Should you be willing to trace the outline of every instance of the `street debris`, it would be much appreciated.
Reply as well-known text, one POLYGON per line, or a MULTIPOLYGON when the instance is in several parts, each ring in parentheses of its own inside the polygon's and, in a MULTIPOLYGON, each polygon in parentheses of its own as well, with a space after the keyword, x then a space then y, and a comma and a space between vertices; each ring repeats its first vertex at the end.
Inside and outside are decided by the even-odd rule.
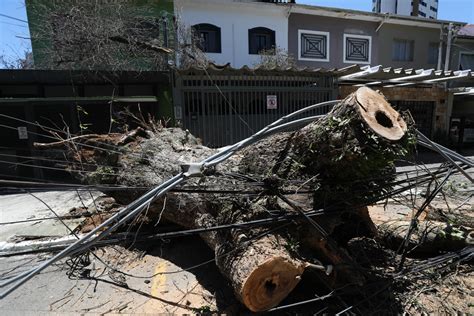
MULTIPOLYGON (((143 122, 139 128, 120 134, 92 135, 45 144, 37 144, 37 148, 64 147, 68 155, 68 168, 83 184, 70 187, 77 191, 97 190, 108 196, 93 200, 100 204, 73 210, 66 216, 80 216, 84 220, 69 236, 7 245, 0 249, 0 256, 9 256, 33 252, 54 252, 52 256, 31 269, 2 277, 0 298, 4 298, 53 263, 66 261, 69 277, 75 279, 96 279, 96 265, 108 273, 109 281, 130 290, 129 279, 154 279, 161 271, 144 278, 129 272, 131 264, 139 265, 146 252, 140 252, 138 245, 156 245, 167 240, 199 235, 214 254, 214 258, 182 270, 190 270, 212 262, 226 279, 237 300, 252 312, 287 310, 300 311, 314 303, 325 313, 374 314, 382 311, 390 313, 474 312, 465 297, 472 298, 472 262, 474 251, 472 204, 474 190, 472 167, 473 161, 433 142, 417 131, 410 114, 396 112, 380 93, 364 87, 340 101, 331 101, 332 109, 326 116, 301 118, 302 110, 282 118, 249 138, 234 145, 218 149, 205 148, 190 132, 175 128, 163 128, 153 121, 143 122), (440 154, 447 162, 437 165, 426 165, 414 159, 421 145, 440 154), (122 255, 110 256, 110 244, 125 247, 124 254, 135 253, 136 257, 128 262, 122 255), (455 289, 456 282, 471 282, 467 289, 455 289), (451 293, 457 301, 448 305, 443 302, 451 293), (443 287, 450 287, 450 292, 443 296, 443 287), (301 297, 310 290, 313 296, 301 297)), ((112 308, 104 302, 108 311, 121 312, 133 302, 126 301, 112 308)), ((189 307, 195 313, 223 312, 214 308, 189 307)), ((34 192, 35 188, 21 188, 25 192, 34 192)))

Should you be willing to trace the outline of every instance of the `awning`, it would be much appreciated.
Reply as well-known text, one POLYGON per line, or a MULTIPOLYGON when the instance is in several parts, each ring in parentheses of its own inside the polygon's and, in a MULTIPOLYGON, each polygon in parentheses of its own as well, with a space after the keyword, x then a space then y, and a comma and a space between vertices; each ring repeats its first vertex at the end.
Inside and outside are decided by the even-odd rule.
POLYGON ((426 85, 454 81, 458 80, 462 81, 469 80, 474 80, 474 72, 470 70, 448 71, 429 69, 421 69, 384 67, 380 65, 376 66, 361 66, 355 65, 344 69, 340 69, 338 81, 342 84, 349 84, 357 86, 366 86, 375 85, 382 86, 387 88, 392 87, 398 87, 418 85, 426 85))
POLYGON ((92 104, 90 103, 107 103, 111 102, 120 103, 151 103, 158 102, 157 97, 153 96, 138 96, 120 97, 102 96, 97 97, 47 97, 19 98, 0 98, 0 105, 3 104, 27 103, 42 104, 67 103, 92 104))
POLYGON ((474 87, 464 87, 460 88, 452 89, 454 95, 457 96, 474 96, 474 87))

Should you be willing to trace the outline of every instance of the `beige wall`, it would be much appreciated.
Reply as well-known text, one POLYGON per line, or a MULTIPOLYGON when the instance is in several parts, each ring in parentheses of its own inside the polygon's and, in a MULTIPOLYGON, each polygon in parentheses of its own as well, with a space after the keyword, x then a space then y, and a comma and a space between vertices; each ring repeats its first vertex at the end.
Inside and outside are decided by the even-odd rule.
POLYGON ((385 67, 398 67, 421 69, 419 68, 429 69, 437 67, 437 62, 429 65, 428 61, 429 43, 439 43, 440 29, 436 28, 420 27, 384 23, 380 26, 380 22, 372 22, 356 20, 348 18, 337 18, 304 14, 298 14, 292 13, 289 18, 288 23, 288 50, 290 54, 294 56, 299 66, 330 68, 339 68, 346 67, 352 64, 343 62, 343 36, 345 33, 349 34, 371 36, 372 40, 371 53, 372 51, 371 65, 382 65, 385 67), (325 62, 319 61, 307 61, 298 59, 298 30, 304 30, 330 32, 330 56, 329 61, 325 62), (414 41, 414 55, 413 61, 405 62, 393 61, 393 43, 394 39, 402 39, 414 41))
POLYGON ((299 66, 318 68, 342 68, 354 64, 353 62, 348 63, 344 63, 343 59, 344 55, 343 48, 343 38, 344 34, 372 36, 371 59, 371 64, 374 65, 380 64, 378 57, 378 49, 379 37, 375 31, 379 23, 347 19, 319 16, 315 16, 303 14, 291 14, 288 23, 288 51, 295 59, 299 66), (330 33, 329 58, 329 62, 315 61, 307 61, 298 59, 298 30, 321 31, 330 33))
POLYGON ((384 24, 380 29, 378 33, 379 39, 377 48, 378 50, 378 58, 379 64, 386 66, 422 69, 436 68, 437 64, 429 64, 428 62, 429 42, 439 43, 440 29, 426 28, 388 24, 384 24), (401 62, 392 60, 393 50, 393 43, 394 39, 404 39, 414 41, 414 57, 412 62, 401 62))

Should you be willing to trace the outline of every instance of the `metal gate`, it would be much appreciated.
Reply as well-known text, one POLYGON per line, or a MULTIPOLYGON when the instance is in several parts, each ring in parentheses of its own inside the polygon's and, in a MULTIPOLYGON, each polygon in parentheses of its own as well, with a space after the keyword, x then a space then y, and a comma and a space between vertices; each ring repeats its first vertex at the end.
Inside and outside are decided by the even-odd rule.
POLYGON ((397 110, 400 111, 409 110, 414 120, 418 130, 419 130, 425 135, 429 137, 431 136, 433 124, 435 103, 434 101, 415 101, 398 100, 394 101, 390 101, 391 105, 397 110))
MULTIPOLYGON (((204 145, 212 147, 220 147, 234 143, 249 136, 282 116, 312 104, 335 99, 337 94, 333 72, 323 71, 280 71, 282 72, 264 70, 234 69, 228 67, 224 69, 209 69, 205 71, 193 69, 175 74, 174 87, 175 118, 194 135, 202 139, 204 145)), ((302 114, 301 117, 327 113, 329 107, 302 114)))

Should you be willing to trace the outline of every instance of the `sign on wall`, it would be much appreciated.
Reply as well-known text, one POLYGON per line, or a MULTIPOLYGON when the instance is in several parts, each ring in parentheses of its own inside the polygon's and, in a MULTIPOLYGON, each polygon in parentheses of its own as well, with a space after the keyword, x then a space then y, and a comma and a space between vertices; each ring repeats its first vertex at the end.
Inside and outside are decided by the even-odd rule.
POLYGON ((23 140, 28 139, 28 136, 27 127, 23 126, 21 126, 17 128, 18 132, 18 135, 19 139, 23 140))
POLYGON ((267 95, 267 109, 277 109, 277 95, 267 95))

